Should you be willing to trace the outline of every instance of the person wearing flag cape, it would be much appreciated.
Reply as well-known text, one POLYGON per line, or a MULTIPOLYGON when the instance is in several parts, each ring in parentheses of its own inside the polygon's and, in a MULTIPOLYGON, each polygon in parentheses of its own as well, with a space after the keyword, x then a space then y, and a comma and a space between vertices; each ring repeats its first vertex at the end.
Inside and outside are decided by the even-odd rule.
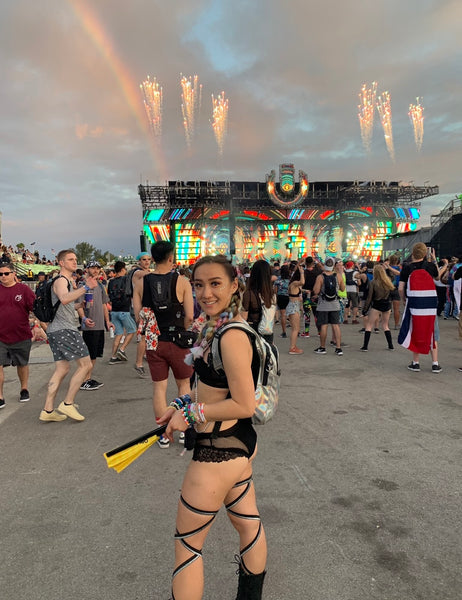
POLYGON ((172 600, 200 600, 203 595, 204 584, 202 549, 211 526, 222 504, 240 539, 239 568, 239 582, 236 600, 261 599, 267 554, 266 539, 256 502, 256 495, 252 475, 252 462, 256 454, 256 433, 250 421, 255 409, 255 391, 252 367, 259 361, 258 355, 254 357, 252 345, 246 333, 236 328, 228 329, 219 340, 224 373, 213 370, 210 352, 212 340, 218 328, 228 321, 243 322, 239 314, 241 304, 236 270, 224 256, 207 256, 200 259, 193 268, 192 279, 197 299, 207 320, 190 355, 194 365, 196 385, 192 393, 194 402, 188 394, 175 399, 162 417, 156 420, 158 425, 167 425, 165 436, 172 442, 174 431, 186 431, 186 447, 193 448, 193 456, 185 475, 178 505, 175 540, 175 565, 172 581, 172 600))
POLYGON ((417 372, 421 370, 419 359, 420 354, 431 354, 432 360, 432 373, 439 373, 443 370, 438 361, 439 324, 436 317, 438 301, 436 292, 435 281, 439 279, 440 274, 437 266, 435 253, 422 242, 417 242, 413 247, 410 262, 404 264, 400 274, 400 278, 398 290, 401 298, 405 304, 403 317, 398 337, 398 343, 412 352, 412 361, 407 367, 410 371, 417 372))

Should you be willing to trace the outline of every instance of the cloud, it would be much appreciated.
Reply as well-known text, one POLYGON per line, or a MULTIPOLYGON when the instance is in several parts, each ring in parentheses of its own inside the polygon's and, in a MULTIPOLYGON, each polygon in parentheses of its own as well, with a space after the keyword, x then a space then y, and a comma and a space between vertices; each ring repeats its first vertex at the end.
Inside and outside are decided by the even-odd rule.
POLYGON ((462 52, 459 29, 462 16, 462 5, 454 0, 386 0, 325 3, 308 0, 257 0, 251 3, 243 0, 180 0, 167 4, 162 0, 110 0, 43 0, 39 3, 18 0, 0 6, 0 74, 2 78, 2 119, 0 123, 0 189, 2 196, 3 238, 35 238, 30 232, 43 222, 44 237, 55 247, 73 240, 137 250, 142 210, 136 190, 140 179, 162 184, 165 179, 197 179, 264 180, 265 174, 284 161, 294 161, 296 168, 307 172, 311 180, 403 179, 440 184, 442 194, 460 191, 460 101, 462 90, 462 52), (362 147, 357 116, 358 93, 363 83, 375 81, 391 94, 396 164, 391 163, 377 118, 369 156, 362 147), (197 119, 197 132, 191 151, 186 148, 180 108, 180 74, 198 75, 203 86, 202 110, 197 119), (163 135, 159 145, 150 137, 138 85, 148 74, 159 79, 164 91, 163 135), (229 99, 229 126, 222 159, 219 155, 211 127, 211 95, 224 91, 229 99), (422 152, 416 152, 407 110, 418 95, 425 106, 425 131, 422 152), (93 30, 84 19, 92 14, 93 30))

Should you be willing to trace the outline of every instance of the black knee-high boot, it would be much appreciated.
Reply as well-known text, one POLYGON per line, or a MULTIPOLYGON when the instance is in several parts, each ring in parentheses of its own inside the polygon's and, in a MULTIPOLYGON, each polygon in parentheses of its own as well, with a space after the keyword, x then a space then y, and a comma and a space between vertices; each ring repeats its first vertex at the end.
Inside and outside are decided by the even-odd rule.
POLYGON ((240 565, 239 572, 239 579, 238 590, 236 600, 261 600, 263 584, 266 573, 266 571, 257 575, 245 573, 240 565))
POLYGON ((369 331, 365 331, 364 334, 364 341, 361 350, 365 351, 368 350, 368 344, 370 340, 371 334, 371 332, 369 331))
POLYGON ((388 345, 388 349, 393 350, 394 348, 393 344, 392 339, 391 331, 387 330, 388 331, 384 331, 385 336, 387 340, 388 345))

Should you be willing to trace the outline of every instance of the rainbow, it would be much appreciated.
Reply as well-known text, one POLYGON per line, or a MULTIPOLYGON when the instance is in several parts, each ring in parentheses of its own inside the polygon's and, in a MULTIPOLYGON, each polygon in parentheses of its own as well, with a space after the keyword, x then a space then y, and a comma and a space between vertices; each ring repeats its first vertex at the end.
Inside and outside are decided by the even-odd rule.
POLYGON ((125 97, 128 105, 149 144, 152 157, 157 169, 157 174, 161 181, 168 179, 166 162, 161 151, 160 144, 150 135, 144 107, 141 101, 139 83, 135 81, 127 67, 117 53, 97 14, 86 0, 68 0, 83 28, 89 36, 113 72, 125 97))

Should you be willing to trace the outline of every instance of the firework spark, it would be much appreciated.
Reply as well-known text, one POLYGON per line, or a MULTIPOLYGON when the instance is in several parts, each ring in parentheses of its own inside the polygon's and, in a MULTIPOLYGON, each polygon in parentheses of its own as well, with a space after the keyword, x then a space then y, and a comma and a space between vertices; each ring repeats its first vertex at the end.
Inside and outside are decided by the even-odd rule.
POLYGON ((143 94, 145 108, 151 131, 155 137, 159 137, 162 133, 162 109, 163 95, 162 88, 155 78, 151 82, 149 75, 147 78, 140 86, 143 94))
POLYGON ((211 123, 219 150, 219 155, 223 154, 224 143, 227 131, 228 117, 229 100, 225 98, 225 93, 223 90, 216 99, 212 93, 212 119, 211 123))
POLYGON ((385 92, 379 96, 376 103, 384 134, 386 144, 391 160, 395 163, 395 156, 393 139, 392 122, 391 101, 389 92, 385 92))
POLYGON ((422 146, 423 141, 424 129, 424 118, 423 113, 424 109, 421 103, 421 98, 417 97, 416 100, 416 104, 410 104, 409 109, 409 116, 413 127, 415 143, 418 151, 420 151, 422 146))
POLYGON ((190 147, 192 143, 194 135, 196 118, 201 106, 202 86, 198 82, 198 76, 191 77, 187 78, 180 73, 181 78, 180 82, 182 90, 181 98, 182 102, 181 107, 186 140, 188 147, 190 147))
POLYGON ((377 89, 377 82, 372 82, 371 88, 367 88, 367 84, 363 84, 359 95, 360 103, 358 106, 358 115, 361 131, 361 137, 365 148, 369 153, 373 130, 374 115, 377 89))

